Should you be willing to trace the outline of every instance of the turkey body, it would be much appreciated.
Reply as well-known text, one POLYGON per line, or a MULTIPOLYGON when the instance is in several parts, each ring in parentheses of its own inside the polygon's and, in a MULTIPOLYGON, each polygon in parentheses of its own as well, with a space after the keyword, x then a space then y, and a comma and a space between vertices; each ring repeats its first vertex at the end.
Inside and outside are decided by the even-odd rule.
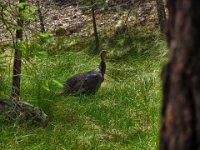
POLYGON ((80 73, 75 75, 70 78, 64 83, 64 87, 61 93, 65 95, 78 95, 82 94, 87 95, 95 94, 97 92, 101 85, 104 80, 104 76, 106 69, 105 58, 106 52, 105 50, 101 52, 101 62, 98 68, 95 69, 84 73, 80 73))
POLYGON ((87 95, 94 94, 97 92, 101 85, 101 84, 104 80, 103 76, 102 75, 99 71, 94 70, 92 71, 78 74, 72 77, 65 82, 64 89, 64 94, 69 94, 76 95, 83 94, 87 95))

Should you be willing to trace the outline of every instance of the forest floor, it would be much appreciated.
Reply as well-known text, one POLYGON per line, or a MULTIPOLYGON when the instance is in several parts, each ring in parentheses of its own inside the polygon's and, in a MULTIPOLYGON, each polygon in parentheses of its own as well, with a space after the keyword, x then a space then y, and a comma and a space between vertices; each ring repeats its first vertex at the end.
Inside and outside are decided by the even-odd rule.
MULTIPOLYGON (((44 22, 45 28, 47 32, 54 32, 60 29, 64 29, 62 34, 65 35, 67 34, 81 36, 90 36, 93 34, 93 30, 91 10, 87 6, 65 5, 57 5, 51 1, 54 0, 49 0, 45 3, 43 0, 41 3, 41 11, 44 17, 44 22)), ((112 34, 115 28, 120 25, 126 23, 129 29, 139 25, 141 26, 151 24, 158 24, 157 17, 157 10, 155 1, 149 0, 151 1, 146 0, 142 2, 137 2, 129 8, 123 8, 116 6, 110 7, 106 10, 100 9, 96 10, 96 20, 98 31, 107 33, 112 34), (131 10, 131 12, 128 11, 131 10)), ((39 18, 38 13, 35 14, 36 20, 33 22, 27 22, 26 24, 28 31, 25 36, 35 35, 35 33, 40 31, 40 22, 39 18)), ((0 23, 0 42, 6 43, 6 42, 11 40, 9 32, 5 32, 6 30, 4 25, 0 23)), ((34 0, 27 0, 35 6, 33 2, 34 0)), ((15 20, 15 15, 14 17, 10 20, 15 20)), ((13 30, 13 35, 15 32, 13 30)))
MULTIPOLYGON (((113 36, 101 35, 100 41, 109 52, 106 62, 107 68, 105 80, 97 94, 93 96, 80 96, 76 97, 72 96, 59 97, 54 94, 60 88, 60 84, 69 77, 75 74, 93 69, 100 63, 100 57, 91 54, 91 47, 93 47, 93 38, 87 38, 79 36, 63 37, 52 39, 48 45, 41 45, 45 48, 47 53, 31 57, 31 61, 27 59, 23 59, 23 65, 21 85, 21 96, 22 100, 33 104, 43 109, 49 117, 49 123, 46 127, 29 126, 25 124, 17 124, 6 126, 1 126, 0 135, 0 149, 11 150, 18 150, 22 149, 31 150, 35 149, 40 150, 60 150, 62 149, 87 150, 151 150, 158 149, 161 100, 161 82, 160 75, 162 66, 165 62, 167 53, 165 39, 159 34, 159 29, 151 26, 138 27, 126 33, 113 36)), ((6 84, 0 85, 4 90, 1 96, 9 97, 11 81, 9 69, 7 69, 4 74, 6 84)), ((37 44, 32 47, 37 47, 37 44)))

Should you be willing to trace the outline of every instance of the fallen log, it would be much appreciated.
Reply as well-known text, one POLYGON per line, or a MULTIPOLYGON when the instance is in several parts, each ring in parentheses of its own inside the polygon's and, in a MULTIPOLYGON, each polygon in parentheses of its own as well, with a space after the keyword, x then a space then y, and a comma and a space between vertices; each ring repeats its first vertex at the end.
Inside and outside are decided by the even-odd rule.
POLYGON ((48 121, 48 118, 46 114, 39 108, 32 105, 31 104, 19 101, 12 100, 0 99, 0 124, 2 124, 16 122, 22 123, 23 122, 29 122, 35 125, 46 125, 48 121))

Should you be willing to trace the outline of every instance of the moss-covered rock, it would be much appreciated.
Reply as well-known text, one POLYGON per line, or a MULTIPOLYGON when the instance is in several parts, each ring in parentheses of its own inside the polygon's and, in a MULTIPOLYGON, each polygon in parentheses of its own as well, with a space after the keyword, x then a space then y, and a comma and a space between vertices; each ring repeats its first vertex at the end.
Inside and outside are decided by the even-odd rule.
POLYGON ((16 121, 21 123, 24 122, 29 122, 35 125, 46 125, 48 121, 48 117, 47 116, 42 110, 37 107, 34 107, 33 105, 23 102, 16 101, 12 100, 8 100, 0 99, 0 124, 5 123, 9 123, 16 122, 16 121))

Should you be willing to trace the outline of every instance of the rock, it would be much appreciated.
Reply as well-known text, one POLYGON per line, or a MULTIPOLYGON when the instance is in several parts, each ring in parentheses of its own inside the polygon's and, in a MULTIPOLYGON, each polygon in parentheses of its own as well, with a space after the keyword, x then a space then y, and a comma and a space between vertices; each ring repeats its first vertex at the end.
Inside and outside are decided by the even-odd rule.
POLYGON ((47 116, 42 110, 37 107, 34 107, 33 105, 23 102, 19 101, 9 100, 0 99, 0 124, 5 123, 11 123, 16 122, 16 121, 21 123, 26 122, 31 123, 34 125, 47 125, 48 121, 48 117, 47 116))
POLYGON ((61 27, 59 28, 55 31, 57 37, 58 36, 65 36, 67 34, 67 30, 64 28, 61 27))
POLYGON ((76 32, 77 30, 78 29, 74 26, 70 27, 69 27, 67 31, 67 35, 70 35, 76 32))

